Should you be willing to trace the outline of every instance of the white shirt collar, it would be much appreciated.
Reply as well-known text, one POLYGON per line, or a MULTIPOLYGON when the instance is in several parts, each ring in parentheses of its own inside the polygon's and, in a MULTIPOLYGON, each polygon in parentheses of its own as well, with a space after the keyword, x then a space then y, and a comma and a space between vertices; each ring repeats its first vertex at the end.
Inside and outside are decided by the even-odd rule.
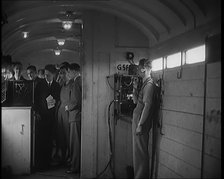
POLYGON ((47 84, 50 84, 51 85, 53 81, 53 80, 49 82, 46 80, 47 84))

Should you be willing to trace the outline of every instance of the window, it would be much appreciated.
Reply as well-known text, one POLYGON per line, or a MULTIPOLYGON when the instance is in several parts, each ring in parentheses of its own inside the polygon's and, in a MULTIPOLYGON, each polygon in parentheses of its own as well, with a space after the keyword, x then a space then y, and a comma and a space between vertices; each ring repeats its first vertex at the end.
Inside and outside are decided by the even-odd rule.
POLYGON ((205 61, 205 45, 203 45, 201 46, 187 50, 186 53, 186 64, 190 64, 194 63, 201 62, 205 61))
POLYGON ((157 58, 159 59, 154 59, 152 62, 152 71, 156 71, 164 69, 163 68, 163 58, 157 58))
POLYGON ((181 52, 180 52, 167 56, 167 61, 166 66, 167 64, 167 68, 171 68, 179 66, 181 66, 181 52))

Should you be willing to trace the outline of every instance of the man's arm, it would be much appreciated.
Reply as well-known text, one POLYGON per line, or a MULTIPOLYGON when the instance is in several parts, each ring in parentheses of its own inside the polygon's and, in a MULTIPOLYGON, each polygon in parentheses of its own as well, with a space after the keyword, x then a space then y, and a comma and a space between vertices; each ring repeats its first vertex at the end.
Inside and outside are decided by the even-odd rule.
POLYGON ((41 84, 39 83, 38 82, 34 90, 34 109, 37 113, 38 112, 40 111, 39 106, 40 108, 40 100, 39 102, 40 98, 41 93, 40 95, 41 88, 41 84))
POLYGON ((153 93, 153 86, 150 82, 148 85, 147 84, 143 90, 143 99, 144 107, 142 112, 141 117, 139 121, 139 125, 145 124, 144 123, 147 119, 148 115, 150 111, 151 105, 152 107, 153 93))
POLYGON ((77 109, 79 109, 81 106, 81 98, 82 96, 79 84, 77 82, 79 81, 76 81, 75 84, 72 85, 70 95, 71 93, 70 100, 70 101, 68 105, 68 110, 71 111, 77 109))
POLYGON ((143 124, 144 124, 146 120, 149 120, 148 117, 150 110, 153 104, 152 105, 153 96, 154 88, 153 90, 153 86, 150 82, 148 85, 147 84, 143 90, 143 99, 144 107, 139 121, 138 126, 136 130, 137 134, 139 131, 141 134, 141 129, 140 129, 143 124))
POLYGON ((137 104, 138 100, 138 92, 137 88, 134 88, 133 86, 133 103, 136 104, 137 104))
POLYGON ((136 104, 137 104, 138 100, 138 87, 137 89, 138 85, 138 81, 139 83, 138 78, 134 78, 133 81, 133 103, 136 104))

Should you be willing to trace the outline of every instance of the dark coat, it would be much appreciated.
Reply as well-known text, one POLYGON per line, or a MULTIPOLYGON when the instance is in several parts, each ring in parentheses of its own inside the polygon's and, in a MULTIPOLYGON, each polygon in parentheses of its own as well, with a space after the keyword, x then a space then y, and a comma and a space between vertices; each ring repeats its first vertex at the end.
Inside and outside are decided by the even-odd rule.
POLYGON ((58 83, 54 81, 52 83, 50 87, 49 87, 47 82, 45 81, 47 80, 40 80, 35 89, 34 108, 36 112, 40 114, 40 119, 35 122, 35 158, 36 158, 35 165, 37 169, 45 168, 45 169, 49 167, 51 159, 52 149, 53 140, 55 132, 54 132, 56 124, 56 119, 55 115, 57 107, 57 104, 59 100, 60 91, 60 87, 58 83), (50 95, 56 100, 56 105, 52 108, 48 109, 46 98, 50 95))
POLYGON ((35 89, 35 93, 34 102, 35 109, 41 116, 44 115, 48 114, 50 112, 54 112, 55 114, 55 110, 58 102, 59 102, 60 92, 60 87, 58 83, 54 81, 52 83, 50 88, 45 80, 40 80, 35 89), (48 109, 47 104, 46 98, 50 95, 56 100, 56 103, 54 108, 48 109))

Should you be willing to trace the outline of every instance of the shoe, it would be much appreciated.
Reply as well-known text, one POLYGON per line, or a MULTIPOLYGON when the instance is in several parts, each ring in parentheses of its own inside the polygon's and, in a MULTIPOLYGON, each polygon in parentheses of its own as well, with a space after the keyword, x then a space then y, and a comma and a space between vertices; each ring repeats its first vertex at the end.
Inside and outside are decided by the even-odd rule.
POLYGON ((73 169, 69 169, 65 172, 68 174, 78 174, 80 172, 78 171, 73 169))
POLYGON ((72 161, 70 158, 67 158, 66 161, 69 165, 72 161))

